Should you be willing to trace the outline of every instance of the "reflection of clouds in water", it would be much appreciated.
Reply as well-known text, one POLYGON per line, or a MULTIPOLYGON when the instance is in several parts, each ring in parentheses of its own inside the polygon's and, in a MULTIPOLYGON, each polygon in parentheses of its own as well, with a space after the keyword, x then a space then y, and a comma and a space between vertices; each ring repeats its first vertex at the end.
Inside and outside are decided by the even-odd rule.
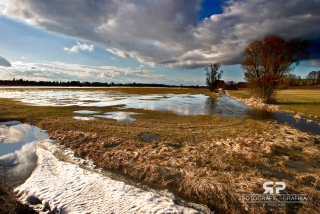
POLYGON ((36 138, 40 141, 44 141, 44 140, 48 139, 48 134, 44 132, 36 132, 34 133, 36 138))
POLYGON ((73 119, 82 120, 92 120, 96 118, 92 117, 84 117, 80 116, 76 116, 72 118, 75 118, 73 119))
POLYGON ((99 111, 95 111, 85 110, 79 110, 77 111, 73 111, 74 113, 83 114, 94 114, 99 113, 99 111))
POLYGON ((12 153, 7 154, 0 157, 0 161, 7 163, 5 164, 8 170, 7 172, 11 183, 24 180, 28 178, 37 165, 37 157, 35 153, 34 143, 33 142, 23 145, 21 149, 12 153))
POLYGON ((24 128, 26 130, 30 132, 31 132, 31 130, 30 125, 26 124, 20 124, 20 126, 24 128))
POLYGON ((24 128, 20 126, 16 127, 10 127, 9 132, 9 137, 3 142, 6 143, 17 143, 25 139, 27 135, 27 134, 24 128))
MULTIPOLYGON (((108 105, 109 102, 115 101, 115 99, 121 97, 122 93, 113 93, 110 91, 91 91, 81 90, 77 91, 69 90, 49 89, 44 92, 43 90, 26 90, 0 90, 1 97, 6 98, 12 98, 17 99, 23 102, 30 103, 41 106, 66 106, 75 105, 88 106, 88 103, 94 104, 96 102, 104 102, 108 105)), ((122 99, 125 99, 129 96, 127 95, 122 99)))
MULTIPOLYGON (((0 162, 5 164, 7 174, 9 177, 9 182, 12 183, 19 182, 23 181, 29 177, 37 165, 37 157, 35 153, 34 143, 38 141, 42 141, 48 139, 48 135, 43 131, 36 127, 25 124, 19 124, 19 125, 8 127, 10 126, 4 126, 0 127, 0 132, 7 132, 2 136, 5 136, 4 143, 0 144, 0 162)), ((4 170, 1 167, 0 170, 4 170)))
POLYGON ((132 123, 137 119, 135 119, 130 117, 130 115, 138 114, 139 113, 129 112, 108 112, 104 114, 107 114, 105 115, 94 115, 95 117, 99 117, 113 119, 117 120, 117 122, 132 123))
POLYGON ((2 143, 6 138, 7 140, 7 138, 9 135, 9 129, 11 129, 7 126, 4 125, 0 127, 0 143, 2 143))

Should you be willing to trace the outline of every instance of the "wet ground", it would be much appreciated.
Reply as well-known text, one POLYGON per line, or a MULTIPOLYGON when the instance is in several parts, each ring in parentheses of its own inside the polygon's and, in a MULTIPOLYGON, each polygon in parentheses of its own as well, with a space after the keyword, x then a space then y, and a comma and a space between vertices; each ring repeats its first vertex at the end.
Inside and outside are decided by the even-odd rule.
MULTIPOLYGON (((0 97, 7 98, 11 98, 34 105, 51 106, 66 106, 75 105, 87 107, 92 106, 96 107, 113 106, 121 105, 125 109, 142 109, 164 111, 169 111, 179 115, 217 115, 225 117, 245 118, 249 118, 261 120, 275 120, 281 123, 286 123, 300 130, 314 134, 320 135, 320 127, 318 123, 312 122, 307 122, 306 117, 299 120, 295 119, 291 114, 283 112, 269 112, 265 110, 250 108, 246 105, 229 97, 224 93, 219 97, 213 98, 200 94, 193 95, 187 94, 140 95, 126 94, 114 91, 109 91, 69 90, 53 89, 41 90, 27 90, 19 88, 15 90, 5 90, 0 88, 0 97)), ((75 119, 87 120, 91 120, 95 117, 102 117, 116 120, 120 122, 134 123, 135 119, 129 116, 135 113, 122 112, 120 107, 118 112, 100 112, 82 110, 75 113, 79 113, 79 117, 75 117, 75 119)))
MULTIPOLYGON (((97 213, 192 213, 211 213, 211 211, 205 206, 187 202, 177 198, 173 194, 166 191, 160 191, 151 189, 147 186, 142 188, 140 184, 131 185, 124 179, 113 179, 105 173, 91 162, 77 157, 71 150, 57 144, 56 141, 49 140, 46 132, 36 127, 26 124, 16 124, 20 121, 8 121, 0 125, 0 135, 2 136, 0 144, 0 171, 5 172, 5 176, 0 178, 15 186, 21 201, 27 203, 40 213, 47 213, 51 211, 55 213, 70 213, 70 211, 78 213, 88 212, 97 213), (52 153, 58 152, 62 156, 67 157, 73 164, 58 160, 52 153), (82 168, 90 168, 86 171, 82 168)), ((149 134, 148 137, 154 137, 149 134)))
MULTIPOLYGON (((103 117, 111 119, 115 119, 119 122, 125 122, 134 123, 135 119, 130 117, 134 112, 122 112, 121 108, 145 109, 165 111, 169 111, 181 115, 219 115, 225 117, 248 118, 263 120, 267 120, 271 119, 276 120, 280 123, 287 123, 301 130, 315 134, 320 134, 320 129, 318 124, 314 123, 308 123, 304 118, 297 120, 291 115, 287 113, 279 112, 274 113, 251 108, 223 94, 217 98, 211 98, 204 95, 173 95, 137 96, 118 93, 114 94, 110 92, 88 92, 86 95, 85 91, 60 91, 47 93, 30 91, 26 94, 23 90, 6 94, 0 90, 0 97, 5 97, 12 98, 36 105, 68 105, 91 106, 102 106, 123 105, 118 112, 104 112, 83 110, 75 112, 80 115, 74 119, 95 119, 95 117, 103 117), (41 98, 45 101, 41 103, 41 98)), ((0 140, 4 142, 0 142, 0 163, 1 169, 7 171, 11 182, 17 185, 23 183, 31 174, 37 165, 37 157, 34 151, 34 142, 48 139, 45 132, 36 127, 25 124, 18 124, 18 121, 0 123, 0 140)), ((293 180, 295 178, 283 174, 262 165, 257 165, 259 169, 275 174, 279 177, 289 180, 293 180)), ((141 134, 141 138, 148 142, 149 141, 161 139, 161 136, 146 132, 141 134)), ((298 162, 290 162, 287 168, 303 171, 309 170, 298 162)), ((180 145, 171 145, 173 147, 180 145)))

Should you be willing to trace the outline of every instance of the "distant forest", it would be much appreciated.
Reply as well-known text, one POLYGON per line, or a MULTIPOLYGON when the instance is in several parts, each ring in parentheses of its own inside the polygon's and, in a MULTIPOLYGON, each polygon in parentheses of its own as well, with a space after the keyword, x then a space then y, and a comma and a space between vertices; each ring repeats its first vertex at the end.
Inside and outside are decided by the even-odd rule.
MULTIPOLYGON (((153 83, 119 83, 109 82, 111 83, 103 82, 90 82, 70 81, 66 82, 58 81, 31 81, 20 79, 18 80, 14 79, 12 80, 0 80, 0 85, 5 86, 50 86, 73 87, 162 87, 185 88, 207 88, 207 86, 191 85, 187 86, 182 84, 180 85, 172 85, 153 83)), ((293 74, 286 75, 281 78, 278 84, 278 87, 289 86, 307 86, 320 85, 320 71, 312 71, 304 78, 302 78, 293 74)), ((228 90, 236 90, 242 88, 247 88, 247 82, 239 82, 237 83, 233 81, 228 81, 226 82, 222 80, 218 80, 218 88, 222 88, 228 90)))
POLYGON ((200 85, 192 86, 185 86, 181 84, 180 86, 176 85, 171 85, 152 83, 119 83, 109 82, 111 83, 103 82, 90 82, 70 81, 66 82, 58 81, 30 81, 21 79, 17 80, 13 79, 14 80, 0 80, 0 85, 5 86, 53 86, 74 87, 173 87, 194 88, 206 88, 206 86, 198 86, 200 85))

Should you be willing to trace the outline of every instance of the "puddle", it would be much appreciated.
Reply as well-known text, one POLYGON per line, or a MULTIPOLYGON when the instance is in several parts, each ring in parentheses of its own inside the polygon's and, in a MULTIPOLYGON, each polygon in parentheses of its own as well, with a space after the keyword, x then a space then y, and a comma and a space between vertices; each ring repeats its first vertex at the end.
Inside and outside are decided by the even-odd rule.
POLYGON ((9 127, 5 126, 0 127, 0 135, 5 132, 6 138, 4 138, 2 143, 0 143, 0 170, 6 172, 7 177, 8 181, 14 185, 24 181, 31 175, 32 171, 36 168, 37 164, 37 157, 35 153, 34 144, 36 141, 40 141, 48 139, 48 135, 42 130, 36 127, 25 124, 20 124, 9 127))
POLYGON ((95 111, 85 110, 77 110, 79 111, 74 111, 74 113, 85 114, 94 114, 101 113, 99 111, 95 111))
POLYGON ((104 114, 106 115, 93 115, 96 117, 112 119, 114 119, 118 122, 130 123, 134 123, 136 120, 135 118, 131 118, 130 115, 134 115, 139 113, 131 112, 108 112, 104 114))
MULTIPOLYGON (((187 94, 140 95, 126 94, 114 91, 92 90, 83 90, 61 89, 57 88, 53 89, 38 90, 37 88, 17 88, 11 87, 10 89, 0 88, 0 97, 7 98, 13 98, 33 105, 50 106, 69 106, 73 105, 99 107, 122 105, 126 109, 130 108, 139 109, 157 110, 162 111, 169 111, 179 115, 217 115, 225 117, 248 118, 263 120, 273 119, 281 123, 287 123, 296 128, 309 133, 320 135, 320 127, 318 123, 312 122, 308 123, 305 119, 297 120, 290 114, 282 112, 270 112, 263 110, 252 108, 229 97, 225 93, 221 93, 221 97, 213 98, 200 94, 193 95, 187 94)), ((108 115, 96 115, 94 116, 115 119, 120 122, 126 122, 133 123, 134 119, 123 113, 111 113, 108 115)), ((88 111, 78 111, 75 113, 88 114, 96 114, 92 111, 88 111)))
POLYGON ((147 142, 160 140, 163 138, 159 135, 148 132, 143 132, 139 134, 138 137, 141 141, 143 141, 147 142))
POLYGON ((84 117, 80 116, 76 116, 72 118, 75 118, 73 119, 82 120, 93 120, 96 118, 92 117, 84 117))
POLYGON ((11 126, 15 125, 20 124, 20 121, 13 120, 13 121, 0 122, 0 126, 4 125, 7 126, 11 126))
POLYGON ((300 120, 295 119, 291 114, 283 112, 276 112, 272 114, 270 119, 273 119, 282 124, 286 123, 302 131, 313 134, 318 135, 320 135, 320 126, 318 123, 314 122, 307 122, 307 121, 304 116, 303 118, 302 116, 300 120))

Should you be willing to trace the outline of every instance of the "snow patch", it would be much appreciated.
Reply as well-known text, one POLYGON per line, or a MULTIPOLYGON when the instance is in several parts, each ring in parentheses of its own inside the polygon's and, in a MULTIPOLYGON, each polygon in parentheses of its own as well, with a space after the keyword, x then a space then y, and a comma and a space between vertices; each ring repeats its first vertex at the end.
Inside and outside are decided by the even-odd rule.
POLYGON ((113 180, 98 173, 81 168, 77 165, 58 160, 53 154, 55 150, 55 145, 51 144, 50 148, 47 147, 48 143, 43 142, 36 145, 36 153, 38 157, 38 166, 28 180, 23 184, 16 188, 22 202, 32 204, 35 200, 38 204, 36 206, 40 207, 39 203, 42 203, 42 212, 50 210, 57 213, 150 213, 199 213, 198 211, 177 205, 170 197, 165 197, 153 192, 143 190, 132 186, 120 181, 113 180), (46 146, 48 150, 44 149, 46 146))

